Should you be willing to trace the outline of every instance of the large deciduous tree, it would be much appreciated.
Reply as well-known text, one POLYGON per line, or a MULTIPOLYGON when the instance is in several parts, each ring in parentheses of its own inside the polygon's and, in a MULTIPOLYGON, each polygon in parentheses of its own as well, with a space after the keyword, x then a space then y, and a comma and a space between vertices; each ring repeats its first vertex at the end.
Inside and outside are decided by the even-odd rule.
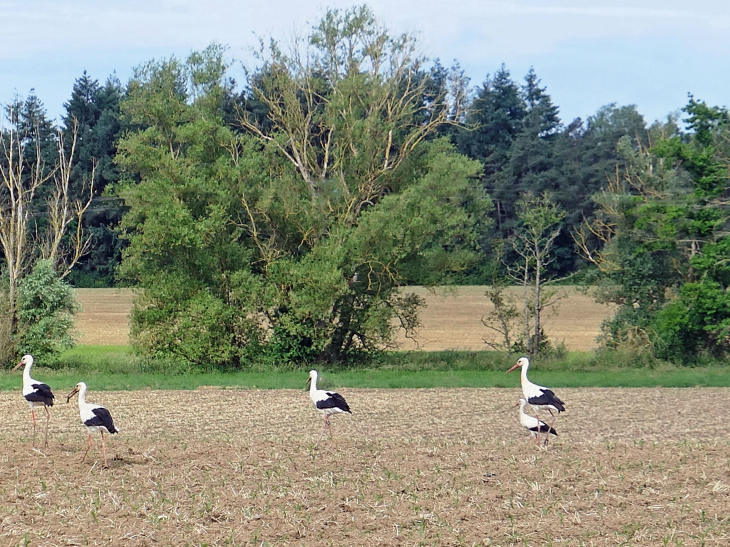
POLYGON ((149 352, 181 358, 198 365, 246 366, 267 356, 286 362, 321 360, 342 362, 392 345, 395 328, 415 329, 420 299, 399 289, 405 271, 424 270, 447 272, 465 268, 474 260, 474 226, 483 222, 489 203, 475 181, 481 166, 459 155, 446 141, 428 139, 455 114, 447 93, 424 100, 431 82, 409 36, 391 37, 364 7, 345 11, 329 10, 308 36, 284 53, 275 42, 261 52, 261 65, 249 73, 249 89, 238 103, 237 124, 228 124, 232 94, 221 49, 213 46, 183 62, 174 59, 141 67, 129 86, 129 95, 122 108, 129 124, 139 129, 121 141, 118 161, 140 183, 129 183, 124 194, 130 210, 123 223, 129 243, 123 263, 123 274, 139 282, 145 290, 133 313, 133 331, 139 345, 149 352))
POLYGON ((605 342, 610 347, 625 347, 650 351, 654 356, 690 363, 703 355, 722 356, 730 352, 730 302, 726 295, 726 276, 728 220, 727 207, 730 148, 727 144, 730 119, 725 109, 709 107, 692 99, 686 108, 689 133, 683 135, 672 120, 664 126, 652 127, 648 134, 655 139, 648 150, 642 147, 637 151, 623 139, 619 146, 625 161, 609 187, 595 197, 600 211, 591 223, 584 225, 604 244, 597 250, 591 249, 586 236, 578 233, 577 238, 585 256, 602 271, 599 297, 618 306, 617 315, 604 325, 605 342))

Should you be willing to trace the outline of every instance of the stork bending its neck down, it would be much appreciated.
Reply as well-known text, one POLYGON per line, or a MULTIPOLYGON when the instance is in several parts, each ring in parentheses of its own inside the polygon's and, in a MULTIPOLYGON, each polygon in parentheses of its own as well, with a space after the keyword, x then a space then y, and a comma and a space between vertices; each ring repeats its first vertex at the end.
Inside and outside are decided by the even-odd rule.
POLYGON ((520 406, 520 421, 523 427, 529 431, 533 440, 535 441, 538 446, 541 446, 539 437, 540 433, 545 433, 545 438, 542 444, 542 446, 546 446, 549 438, 549 434, 558 435, 555 429, 549 426, 543 421, 536 418, 526 413, 525 408, 528 403, 524 398, 521 398, 517 404, 520 406))

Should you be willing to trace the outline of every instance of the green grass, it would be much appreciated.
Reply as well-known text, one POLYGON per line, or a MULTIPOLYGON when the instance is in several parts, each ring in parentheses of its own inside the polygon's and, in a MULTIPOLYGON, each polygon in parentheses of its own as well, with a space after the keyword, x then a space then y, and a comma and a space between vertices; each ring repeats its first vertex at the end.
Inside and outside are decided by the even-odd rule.
MULTIPOLYGON (((71 389, 79 381, 85 381, 93 390, 194 389, 200 386, 246 389, 304 389, 307 377, 307 367, 297 370, 225 372, 197 372, 163 363, 150 362, 133 355, 127 346, 80 346, 61 355, 59 368, 51 369, 40 366, 34 367, 34 376, 49 384, 60 393, 71 389)), ((320 367, 321 377, 320 388, 364 388, 519 387, 519 370, 505 375, 506 370, 516 361, 514 356, 490 352, 404 352, 387 355, 373 367, 358 369, 320 367)), ((717 365, 691 368, 663 364, 657 367, 642 366, 643 360, 585 353, 572 353, 559 357, 536 359, 529 375, 534 382, 556 388, 563 387, 730 387, 730 367, 717 365)), ((20 390, 21 375, 19 371, 14 373, 0 373, 0 390, 20 390)))

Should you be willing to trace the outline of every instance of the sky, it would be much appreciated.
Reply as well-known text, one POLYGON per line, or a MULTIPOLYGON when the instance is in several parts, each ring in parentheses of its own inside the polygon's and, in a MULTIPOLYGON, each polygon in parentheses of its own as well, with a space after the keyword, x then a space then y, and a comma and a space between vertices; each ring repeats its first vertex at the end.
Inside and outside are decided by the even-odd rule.
POLYGON ((260 37, 273 37, 285 43, 294 35, 306 33, 328 8, 343 9, 366 2, 390 32, 416 34, 423 54, 448 66, 457 60, 475 88, 504 64, 514 80, 521 81, 532 66, 566 124, 578 116, 585 120, 605 104, 635 105, 648 123, 664 119, 687 104, 689 93, 715 107, 730 104, 730 2, 724 0, 411 0, 330 1, 292 0, 114 0, 0 0, 0 104, 7 104, 16 96, 26 97, 32 89, 46 107, 49 118, 59 121, 76 79, 85 72, 102 83, 112 74, 126 84, 134 67, 152 59, 181 58, 214 42, 227 46, 229 56, 250 66, 253 62, 251 52, 260 37))

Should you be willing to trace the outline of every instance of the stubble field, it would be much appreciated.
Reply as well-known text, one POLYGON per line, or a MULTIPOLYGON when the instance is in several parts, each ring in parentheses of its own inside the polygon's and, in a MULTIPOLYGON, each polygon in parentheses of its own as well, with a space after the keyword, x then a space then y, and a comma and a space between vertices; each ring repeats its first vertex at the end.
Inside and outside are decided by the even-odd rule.
MULTIPOLYGON (((513 389, 339 390, 349 402, 354 414, 333 418, 334 439, 316 442, 323 424, 303 389, 266 391, 205 388, 189 391, 94 392, 92 385, 88 400, 108 406, 121 432, 106 439, 110 468, 103 468, 98 436, 85 463, 80 462, 87 440, 76 406, 59 393, 52 411, 48 448, 32 448, 30 411, 18 392, 0 393, 0 545, 530 545, 730 545, 730 454, 728 405, 716 404, 730 396, 727 388, 658 389, 557 389, 569 409, 555 424, 559 434, 544 451, 533 445, 518 422, 519 379, 515 372, 513 389)), ((459 322, 477 295, 469 295, 451 312, 433 305, 434 323, 424 323, 422 347, 438 343, 463 349, 468 343, 459 322), (450 312, 454 332, 433 332, 450 312)), ((113 344, 113 334, 124 337, 129 293, 118 293, 115 305, 86 307, 92 329, 85 334, 113 344)), ((587 330, 594 314, 573 303, 564 332, 587 330)))
POLYGON ((729 421, 725 405, 712 405, 730 395, 728 389, 558 389, 569 409, 556 424, 559 435, 545 451, 534 446, 521 429, 513 404, 519 396, 519 387, 512 389, 342 390, 354 413, 333 418, 334 439, 316 442, 322 425, 304 390, 263 391, 202 389, 180 392, 89 392, 89 400, 107 405, 122 432, 108 439, 109 469, 103 469, 98 437, 85 463, 79 463, 87 440, 74 403, 53 406, 48 448, 32 449, 29 411, 18 393, 1 393, 0 494, 0 545, 686 545, 730 545, 730 452, 726 428, 729 421))
MULTIPOLYGON (((476 351, 489 349, 484 340, 494 340, 494 335, 482 324, 481 319, 492 311, 492 305, 484 295, 485 287, 477 286, 463 286, 436 293, 422 287, 408 287, 408 292, 414 292, 424 298, 427 304, 421 314, 422 325, 414 338, 407 338, 401 334, 398 340, 402 350, 467 350, 476 351)), ((572 287, 562 287, 556 290, 562 297, 555 306, 544 314, 543 323, 546 334, 555 344, 564 344, 568 350, 583 351, 594 349, 602 321, 610 314, 612 308, 597 303, 589 296, 572 287)), ((129 323, 128 317, 134 294, 130 289, 79 289, 75 292, 84 310, 77 316, 78 338, 80 343, 92 345, 122 345, 128 343, 129 323)), ((521 295, 519 288, 511 288, 506 292, 517 298, 521 295)))

